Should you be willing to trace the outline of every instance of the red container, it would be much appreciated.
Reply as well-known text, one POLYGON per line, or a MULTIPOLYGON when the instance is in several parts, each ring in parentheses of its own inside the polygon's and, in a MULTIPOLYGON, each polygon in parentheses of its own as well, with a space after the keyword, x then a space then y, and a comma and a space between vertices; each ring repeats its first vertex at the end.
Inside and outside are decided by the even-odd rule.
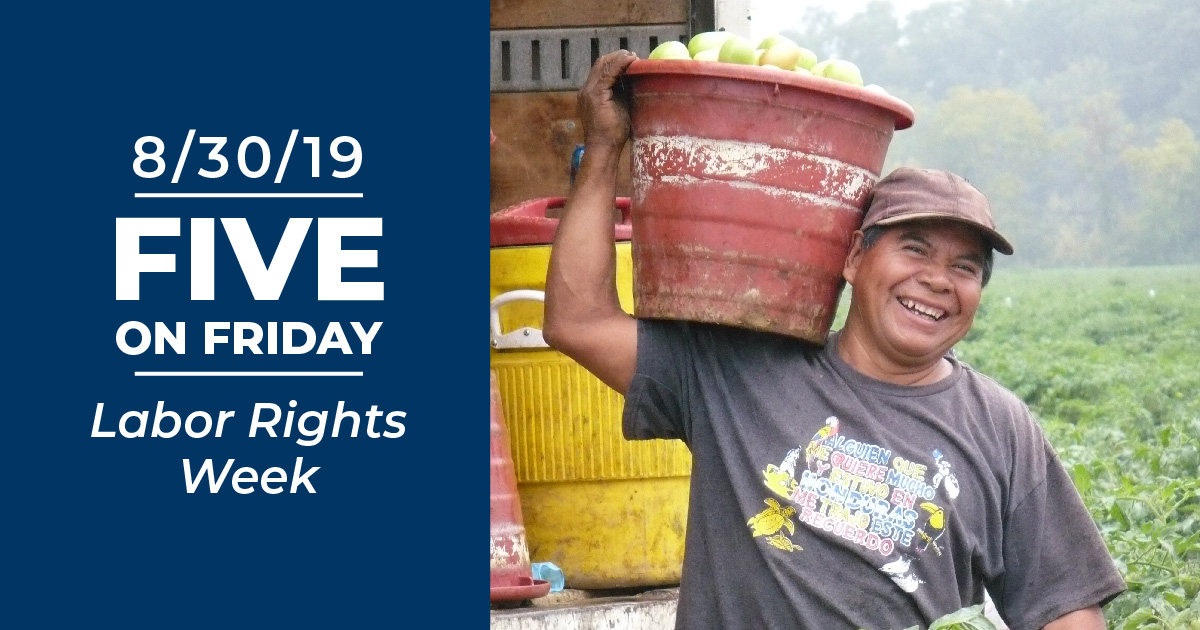
POLYGON ((499 394, 496 370, 491 370, 491 472, 490 476, 491 494, 491 547, 490 602, 529 599, 544 596, 550 591, 549 581, 533 579, 515 472, 499 394))
POLYGON ((703 321, 779 333, 823 344, 833 320, 843 283, 841 272, 853 232, 858 228, 869 191, 879 178, 893 132, 913 125, 913 110, 901 100, 848 84, 773 68, 686 60, 636 60, 627 71, 632 100, 632 203, 635 316, 703 321))
MULTIPOLYGON (((533 245, 548 245, 552 243, 561 213, 566 201, 566 197, 548 197, 534 199, 517 204, 492 214, 490 218, 490 247, 533 245)), ((631 237, 631 202, 629 198, 618 197, 615 201, 614 216, 614 237, 616 241, 629 241, 631 237)))

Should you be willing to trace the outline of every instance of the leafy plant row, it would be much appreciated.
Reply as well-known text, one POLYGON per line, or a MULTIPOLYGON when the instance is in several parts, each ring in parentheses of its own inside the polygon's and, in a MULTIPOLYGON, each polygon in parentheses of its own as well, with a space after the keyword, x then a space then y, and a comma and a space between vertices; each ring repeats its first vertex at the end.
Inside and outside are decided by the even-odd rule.
POLYGON ((1200 283, 1200 267, 1158 267, 1148 268, 998 271, 986 291, 974 329, 955 350, 961 358, 1016 392, 1038 416, 1097 523, 1130 589, 1105 609, 1110 627, 1124 629, 1200 630, 1200 283))

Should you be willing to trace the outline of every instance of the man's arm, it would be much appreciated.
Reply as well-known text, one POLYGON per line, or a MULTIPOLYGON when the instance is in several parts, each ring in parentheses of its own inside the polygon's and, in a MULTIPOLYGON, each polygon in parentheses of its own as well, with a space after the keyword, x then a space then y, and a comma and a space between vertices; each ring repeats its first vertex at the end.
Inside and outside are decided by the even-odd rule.
POLYGON ((636 321, 621 309, 616 288, 612 211, 616 195, 617 174, 621 153, 631 134, 628 109, 614 94, 614 85, 622 72, 637 57, 627 51, 617 51, 598 58, 579 94, 579 106, 585 134, 585 150, 576 179, 560 220, 552 247, 546 283, 544 337, 550 345, 572 358, 618 392, 625 394, 636 367, 636 321))
POLYGON ((1084 609, 1077 610, 1062 616, 1044 626, 1044 630, 1106 630, 1106 625, 1100 606, 1092 606, 1084 609))

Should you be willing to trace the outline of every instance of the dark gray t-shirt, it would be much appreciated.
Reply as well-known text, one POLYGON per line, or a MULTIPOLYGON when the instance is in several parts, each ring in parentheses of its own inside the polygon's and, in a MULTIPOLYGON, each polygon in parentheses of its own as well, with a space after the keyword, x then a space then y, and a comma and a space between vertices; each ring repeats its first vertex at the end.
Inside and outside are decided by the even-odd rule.
POLYGON ((693 456, 686 549, 676 626, 683 628, 748 628, 901 630, 982 602, 985 586, 1013 630, 1038 628, 1067 612, 1111 600, 1125 587, 1071 481, 1026 406, 1008 390, 955 360, 951 376, 931 386, 899 386, 868 378, 847 365, 836 352, 836 333, 823 349, 785 337, 714 325, 645 320, 638 323, 637 371, 627 395, 623 430, 628 439, 677 438, 687 443, 693 456))

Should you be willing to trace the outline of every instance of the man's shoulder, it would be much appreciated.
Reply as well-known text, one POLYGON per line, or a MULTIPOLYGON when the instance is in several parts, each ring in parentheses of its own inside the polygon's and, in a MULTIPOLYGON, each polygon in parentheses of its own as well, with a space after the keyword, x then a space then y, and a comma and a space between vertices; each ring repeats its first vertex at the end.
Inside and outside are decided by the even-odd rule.
POLYGON ((1019 413, 1028 413, 1028 408, 1025 402, 1014 392, 993 377, 980 371, 969 364, 960 360, 963 371, 963 378, 967 385, 980 394, 984 403, 990 406, 1000 406, 1019 413))

